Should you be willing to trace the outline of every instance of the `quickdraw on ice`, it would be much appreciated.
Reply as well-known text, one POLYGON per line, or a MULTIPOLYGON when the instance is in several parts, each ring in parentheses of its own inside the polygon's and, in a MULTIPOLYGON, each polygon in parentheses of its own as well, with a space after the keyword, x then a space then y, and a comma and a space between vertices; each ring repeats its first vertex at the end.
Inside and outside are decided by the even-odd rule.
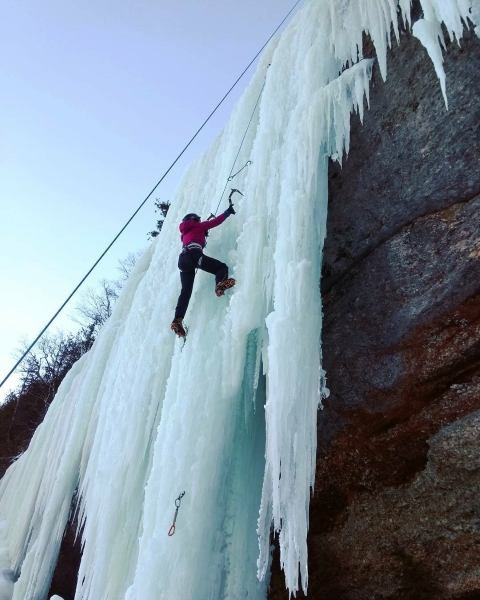
POLYGON ((168 533, 168 536, 173 536, 175 532, 176 526, 176 521, 181 502, 181 500, 185 494, 184 490, 175 501, 175 506, 176 508, 172 525, 168 533))
MULTIPOLYGON (((227 181, 229 182, 233 180, 233 178, 237 175, 244 169, 252 164, 252 160, 248 160, 244 166, 238 171, 234 174, 229 176, 227 181)), ((238 191, 237 189, 236 191, 238 191)))

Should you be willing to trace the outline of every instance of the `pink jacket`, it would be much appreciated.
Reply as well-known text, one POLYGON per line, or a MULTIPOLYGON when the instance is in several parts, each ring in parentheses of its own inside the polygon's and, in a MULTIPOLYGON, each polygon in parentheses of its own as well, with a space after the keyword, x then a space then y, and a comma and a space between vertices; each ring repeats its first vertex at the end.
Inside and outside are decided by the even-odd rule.
POLYGON ((197 222, 193 220, 188 220, 180 223, 179 228, 183 246, 192 243, 197 243, 204 247, 206 239, 206 231, 223 223, 229 214, 224 213, 209 221, 197 222))

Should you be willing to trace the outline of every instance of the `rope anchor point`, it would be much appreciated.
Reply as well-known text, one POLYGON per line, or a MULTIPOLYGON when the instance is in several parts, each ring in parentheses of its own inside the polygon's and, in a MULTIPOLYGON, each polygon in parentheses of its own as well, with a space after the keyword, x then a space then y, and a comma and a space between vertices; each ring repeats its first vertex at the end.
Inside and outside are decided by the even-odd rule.
POLYGON ((176 508, 172 525, 169 530, 168 532, 168 536, 173 536, 175 532, 176 528, 176 523, 178 512, 180 507, 181 501, 185 494, 184 490, 178 497, 175 501, 175 506, 176 508))

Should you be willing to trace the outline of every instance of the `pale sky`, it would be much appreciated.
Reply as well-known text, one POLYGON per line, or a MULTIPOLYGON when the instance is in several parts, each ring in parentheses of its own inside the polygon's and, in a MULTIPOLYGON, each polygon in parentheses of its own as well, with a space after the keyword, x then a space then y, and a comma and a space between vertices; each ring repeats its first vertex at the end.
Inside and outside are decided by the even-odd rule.
MULTIPOLYGON (((7 0, 3 3, 0 33, 0 247, 2 282, 0 298, 0 382, 15 363, 12 354, 23 335, 33 340, 127 220, 291 8, 296 0, 224 2, 185 0, 169 3, 159 0, 86 0, 77 3, 60 0, 7 0)), ((255 64, 249 71, 85 284, 92 286, 102 278, 117 278, 116 260, 147 246, 147 232, 154 227, 157 217, 153 205, 155 197, 170 200, 186 166, 204 150, 227 121, 229 113, 254 72, 255 64)), ((54 324, 65 330, 76 328, 68 317, 75 305, 75 297, 54 324)), ((16 383, 13 377, 0 389, 0 399, 16 383)))

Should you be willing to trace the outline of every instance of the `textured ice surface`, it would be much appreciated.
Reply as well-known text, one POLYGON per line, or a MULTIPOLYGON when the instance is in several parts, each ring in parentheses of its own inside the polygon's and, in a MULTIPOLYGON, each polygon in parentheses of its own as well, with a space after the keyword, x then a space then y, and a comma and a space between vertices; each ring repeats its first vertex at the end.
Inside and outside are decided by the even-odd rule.
MULTIPOLYGON (((317 409, 325 393, 320 344, 322 311, 319 285, 327 206, 327 157, 340 161, 349 145, 350 111, 363 112, 373 60, 362 60, 361 33, 367 30, 374 42, 384 78, 391 26, 397 39, 397 8, 409 24, 409 0, 309 0, 282 35, 268 46, 250 83, 225 128, 208 150, 185 171, 162 231, 137 264, 115 308, 91 351, 69 372, 27 451, 8 471, 0 485, 0 518, 6 519, 1 558, 19 578, 14 587, 13 600, 42 600, 46 598, 64 528, 75 496, 82 526, 83 554, 75 600, 264 599, 267 587, 272 524, 278 536, 286 584, 293 593, 308 584, 307 553, 308 508, 315 471, 317 409), (185 213, 194 211, 206 217, 215 208, 266 77, 266 85, 237 163, 254 162, 231 183, 245 194, 234 215, 210 235, 207 253, 227 262, 238 285, 220 299, 215 296, 213 277, 199 271, 186 321, 191 329, 184 349, 169 329, 179 290, 177 258, 180 247, 178 224, 185 213), (184 491, 173 538, 167 536, 175 511, 174 499, 184 491)), ((425 7, 424 21, 434 23, 444 20, 451 35, 460 38, 462 21, 472 8, 468 1, 431 0, 425 7)), ((432 31, 423 32, 426 43, 436 42, 432 31)))
POLYGON ((0 521, 0 600, 10 600, 13 592, 13 587, 14 575, 10 568, 10 562, 5 535, 5 521, 0 521))

